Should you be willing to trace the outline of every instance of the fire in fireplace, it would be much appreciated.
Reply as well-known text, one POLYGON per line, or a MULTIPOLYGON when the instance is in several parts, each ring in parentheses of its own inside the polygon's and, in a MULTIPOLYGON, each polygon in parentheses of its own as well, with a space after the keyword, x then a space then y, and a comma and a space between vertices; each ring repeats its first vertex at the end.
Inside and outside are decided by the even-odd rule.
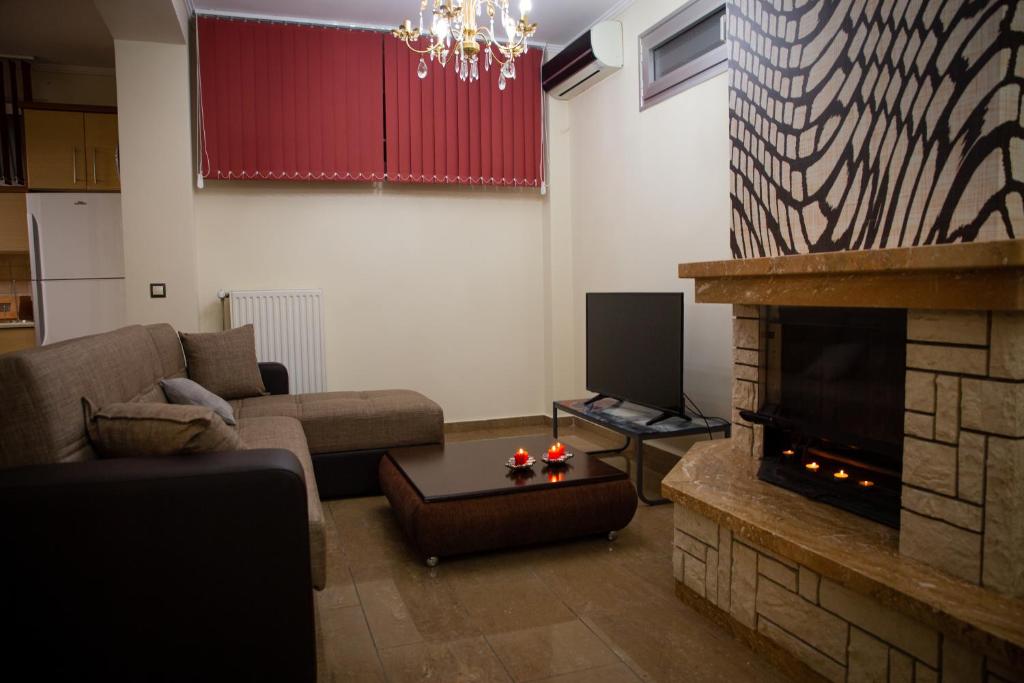
POLYGON ((834 308, 774 307, 767 309, 767 325, 765 405, 751 417, 765 425, 763 458, 758 477, 818 500, 897 528, 899 524, 905 378, 906 310, 834 308))

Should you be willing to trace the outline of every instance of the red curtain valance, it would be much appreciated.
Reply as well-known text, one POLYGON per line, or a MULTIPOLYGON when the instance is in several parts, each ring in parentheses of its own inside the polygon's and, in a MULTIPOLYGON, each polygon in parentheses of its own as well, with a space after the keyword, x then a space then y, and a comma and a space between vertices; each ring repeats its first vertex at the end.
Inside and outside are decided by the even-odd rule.
POLYGON ((384 150, 383 74, 381 69, 382 33, 316 26, 235 20, 203 16, 196 19, 200 74, 200 111, 201 175, 217 179, 380 180, 385 179, 384 150))
POLYGON ((443 69, 438 61, 429 62, 429 75, 421 81, 416 74, 420 57, 392 36, 384 36, 384 74, 388 180, 402 182, 483 184, 539 187, 543 180, 542 127, 541 50, 532 50, 516 60, 516 78, 508 81, 504 92, 498 86, 500 65, 496 62, 487 71, 481 61, 479 82, 460 81, 453 64, 443 69))

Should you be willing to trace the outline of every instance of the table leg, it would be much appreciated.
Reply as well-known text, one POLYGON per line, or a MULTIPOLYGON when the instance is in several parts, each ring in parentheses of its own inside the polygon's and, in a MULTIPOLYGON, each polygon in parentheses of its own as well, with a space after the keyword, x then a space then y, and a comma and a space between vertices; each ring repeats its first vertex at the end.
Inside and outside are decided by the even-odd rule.
POLYGON ((646 504, 650 506, 666 504, 672 501, 662 497, 658 497, 651 499, 646 497, 644 490, 644 473, 643 450, 643 440, 638 438, 635 442, 635 461, 637 470, 636 483, 638 498, 646 504))

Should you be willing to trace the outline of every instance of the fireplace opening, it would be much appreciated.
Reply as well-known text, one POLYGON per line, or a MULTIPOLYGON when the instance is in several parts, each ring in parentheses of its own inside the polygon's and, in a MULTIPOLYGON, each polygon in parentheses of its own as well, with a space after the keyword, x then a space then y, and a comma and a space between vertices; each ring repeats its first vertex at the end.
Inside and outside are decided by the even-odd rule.
POLYGON ((899 528, 905 379, 906 317, 905 310, 836 308, 772 307, 767 309, 765 403, 759 412, 765 425, 763 458, 759 473, 761 479, 874 520, 899 528))

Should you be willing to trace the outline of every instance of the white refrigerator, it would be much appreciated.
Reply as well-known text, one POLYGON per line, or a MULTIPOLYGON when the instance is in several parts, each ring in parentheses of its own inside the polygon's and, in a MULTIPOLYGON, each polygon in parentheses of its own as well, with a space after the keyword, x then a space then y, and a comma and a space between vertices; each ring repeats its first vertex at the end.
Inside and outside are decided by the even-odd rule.
POLYGON ((126 309, 120 193, 29 193, 27 202, 33 301, 37 342, 41 345, 115 329, 124 325, 126 309))

